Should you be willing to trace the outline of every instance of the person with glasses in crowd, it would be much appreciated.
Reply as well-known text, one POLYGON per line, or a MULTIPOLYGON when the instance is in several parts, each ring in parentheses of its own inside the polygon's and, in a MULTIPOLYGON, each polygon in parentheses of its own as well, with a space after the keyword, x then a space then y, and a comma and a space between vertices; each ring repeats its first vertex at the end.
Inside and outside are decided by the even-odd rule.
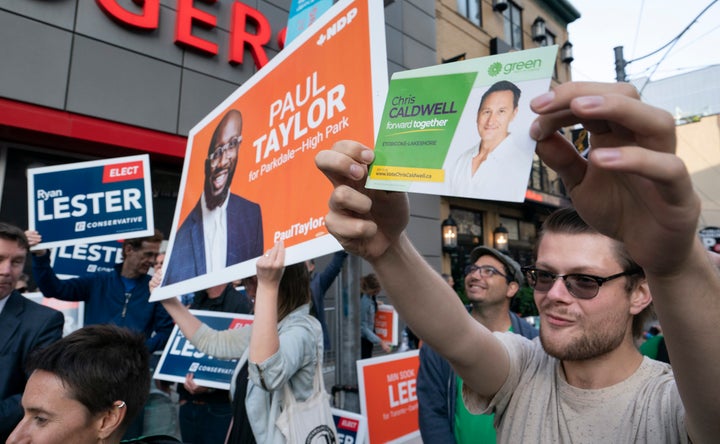
MULTIPOLYGON (((463 381, 455 373, 448 362, 431 347, 425 344, 420 349, 420 364, 417 379, 417 393, 419 405, 419 423, 421 436, 424 442, 441 444, 468 443, 493 443, 497 440, 493 423, 493 415, 475 415, 468 412, 461 399, 463 381)), ((470 263, 465 269, 465 293, 470 303, 469 312, 473 319, 482 324, 491 331, 509 331, 531 339, 539 335, 537 330, 510 310, 510 303, 522 284, 523 278, 520 265, 509 256, 493 248, 481 246, 472 250, 470 254, 470 263)))
MULTIPOLYGON (((152 236, 125 239, 122 244, 122 263, 116 265, 112 271, 97 271, 69 279, 59 279, 51 265, 51 255, 48 249, 32 249, 32 270, 39 289, 45 297, 66 301, 84 301, 83 325, 105 324, 109 323, 128 328, 141 333, 145 336, 147 351, 151 353, 163 350, 173 328, 173 320, 159 302, 150 302, 149 271, 155 264, 163 237, 161 232, 155 228, 152 236)), ((144 415, 139 415, 126 431, 126 438, 134 438, 142 435, 144 415)), ((25 231, 31 249, 42 242, 42 235, 34 229, 25 231)), ((145 389, 150 390, 149 384, 145 389)))
POLYGON ((208 156, 205 162, 205 176, 203 192, 196 205, 179 227, 170 254, 163 285, 169 285, 212 272, 263 255, 263 231, 261 209, 259 205, 230 192, 238 161, 238 156, 243 140, 242 135, 243 119, 240 111, 231 109, 222 118, 213 133, 208 149, 208 156))
POLYGON ((696 234, 701 205, 686 167, 676 155, 675 121, 668 112, 643 103, 632 84, 567 82, 529 102, 537 117, 529 129, 541 160, 560 175, 577 211, 563 210, 547 219, 536 247, 536 262, 525 271, 540 313, 540 339, 531 340, 506 332, 493 332, 469 317, 460 301, 412 245, 405 231, 410 216, 407 194, 364 188, 368 166, 374 159, 373 151, 354 141, 342 141, 316 155, 316 164, 334 185, 325 225, 349 253, 361 256, 371 264, 399 314, 423 340, 449 361, 463 381, 462 400, 472 413, 494 413, 499 443, 535 442, 662 442, 697 443, 716 442, 720 432, 720 386, 711 382, 720 379, 720 342, 714 333, 720 314, 720 277, 696 234), (633 325, 652 302, 663 329, 673 366, 641 356, 633 341, 633 325), (578 123, 590 132, 591 150, 586 160, 558 130, 578 123))

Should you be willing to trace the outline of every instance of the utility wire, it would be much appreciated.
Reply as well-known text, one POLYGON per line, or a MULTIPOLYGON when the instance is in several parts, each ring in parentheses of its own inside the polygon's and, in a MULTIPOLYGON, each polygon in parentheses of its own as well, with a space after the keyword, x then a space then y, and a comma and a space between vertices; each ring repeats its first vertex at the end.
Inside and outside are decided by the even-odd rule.
POLYGON ((667 47, 670 47, 660 60, 655 64, 653 69, 649 76, 647 77, 645 82, 639 90, 640 94, 642 94, 642 92, 659 66, 669 54, 674 46, 676 45, 679 40, 694 24, 701 16, 715 4, 719 0, 714 0, 709 4, 674 38, 666 44, 651 53, 645 55, 626 62, 626 65, 646 58, 658 53, 667 47))
POLYGON ((677 49, 681 50, 690 46, 699 40, 700 40, 706 37, 707 35, 712 33, 719 29, 720 29, 720 24, 718 24, 718 25, 704 33, 696 37, 695 39, 688 42, 683 46, 677 49))
POLYGON ((645 55, 626 62, 628 64, 633 62, 638 61, 651 56, 661 51, 665 48, 672 44, 682 37, 698 19, 711 7, 719 0, 713 0, 710 4, 703 9, 690 23, 684 30, 670 41, 661 47, 654 51, 650 53, 645 55))
MULTIPOLYGON (((720 64, 716 63, 707 63, 709 64, 678 67, 674 68, 669 71, 663 71, 666 73, 676 73, 683 74, 691 71, 695 71, 712 67, 719 66, 720 64)), ((628 81, 638 81, 646 77, 646 73, 650 71, 651 67, 648 67, 642 71, 628 76, 628 81)))
POLYGON ((668 56, 672 49, 679 40, 680 39, 676 39, 672 44, 662 57, 654 66, 651 72, 647 77, 641 88, 639 89, 639 93, 642 97, 642 93, 652 77, 666 57, 668 56))
POLYGON ((634 52, 637 47, 637 42, 640 30, 640 27, 642 19, 643 12, 644 10, 645 0, 643 0, 640 6, 640 10, 638 16, 636 27, 636 30, 633 42, 633 55, 634 57, 634 52))

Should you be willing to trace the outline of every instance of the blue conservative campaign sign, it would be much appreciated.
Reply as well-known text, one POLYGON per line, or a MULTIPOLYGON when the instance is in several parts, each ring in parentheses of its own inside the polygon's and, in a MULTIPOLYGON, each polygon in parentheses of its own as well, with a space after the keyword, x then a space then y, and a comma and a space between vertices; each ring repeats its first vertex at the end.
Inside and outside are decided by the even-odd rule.
POLYGON ((86 275, 88 273, 112 271, 116 265, 120 264, 123 260, 122 251, 123 245, 121 241, 110 241, 108 242, 88 244, 67 245, 52 249, 51 254, 51 264, 55 272, 61 279, 86 275))
POLYGON ((367 424, 367 420, 365 416, 352 412, 333 408, 331 409, 337 432, 338 444, 365 444, 365 439, 367 424))
MULTIPOLYGON (((187 373, 194 373, 194 381, 201 386, 229 390, 231 379, 238 362, 237 359, 227 360, 215 358, 198 351, 182 333, 176 325, 172 332, 156 368, 153 378, 176 382, 184 382, 187 373)), ((190 310, 199 320, 216 330, 226 330, 247 327, 252 323, 253 315, 197 310, 190 310)), ((250 329, 246 328, 247 341, 249 345, 250 329)))
POLYGON ((126 238, 153 235, 154 225, 152 208, 149 160, 148 155, 134 156, 28 169, 28 192, 29 228, 40 232, 43 241, 32 249, 42 249, 72 244, 102 242, 126 238))

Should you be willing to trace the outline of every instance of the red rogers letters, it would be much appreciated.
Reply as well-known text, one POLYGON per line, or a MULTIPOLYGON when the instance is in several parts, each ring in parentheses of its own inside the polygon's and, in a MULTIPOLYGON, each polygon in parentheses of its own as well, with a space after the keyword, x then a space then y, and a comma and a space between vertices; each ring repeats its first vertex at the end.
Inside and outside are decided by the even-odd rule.
MULTIPOLYGON (((248 46, 257 68, 262 68, 268 61, 268 57, 263 46, 270 41, 272 31, 269 21, 260 11, 240 2, 233 2, 232 7, 228 56, 228 62, 236 64, 243 64, 244 46, 248 46), (248 32, 246 28, 248 23, 252 24, 255 29, 255 33, 248 32)), ((217 17, 209 13, 194 7, 193 0, 176 0, 175 44, 196 49, 205 53, 213 55, 218 55, 218 44, 193 35, 191 30, 195 24, 207 29, 215 28, 217 24, 217 17)), ((123 25, 140 30, 153 30, 159 28, 160 10, 160 0, 146 0, 138 3, 141 13, 131 12, 118 4, 117 0, 95 0, 102 11, 115 21, 123 25)), ((216 0, 203 0, 208 4, 216 3, 216 0)), ((281 48, 285 45, 282 38, 279 42, 281 48)))

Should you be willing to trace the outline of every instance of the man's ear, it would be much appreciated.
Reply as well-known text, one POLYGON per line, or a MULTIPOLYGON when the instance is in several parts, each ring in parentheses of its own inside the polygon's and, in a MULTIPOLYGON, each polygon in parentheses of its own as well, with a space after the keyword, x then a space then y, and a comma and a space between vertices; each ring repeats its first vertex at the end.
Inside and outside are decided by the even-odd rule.
POLYGON ((124 420, 127 410, 124 402, 116 401, 112 408, 100 414, 97 420, 98 432, 98 437, 103 440, 106 440, 116 432, 124 420))
POLYGON ((514 297, 519 290, 520 286, 517 282, 513 281, 508 284, 508 289, 506 293, 506 297, 510 298, 514 297))
POLYGON ((639 314, 645 308, 652 303, 652 298, 647 281, 643 280, 632 292, 630 298, 630 314, 635 315, 639 314))

